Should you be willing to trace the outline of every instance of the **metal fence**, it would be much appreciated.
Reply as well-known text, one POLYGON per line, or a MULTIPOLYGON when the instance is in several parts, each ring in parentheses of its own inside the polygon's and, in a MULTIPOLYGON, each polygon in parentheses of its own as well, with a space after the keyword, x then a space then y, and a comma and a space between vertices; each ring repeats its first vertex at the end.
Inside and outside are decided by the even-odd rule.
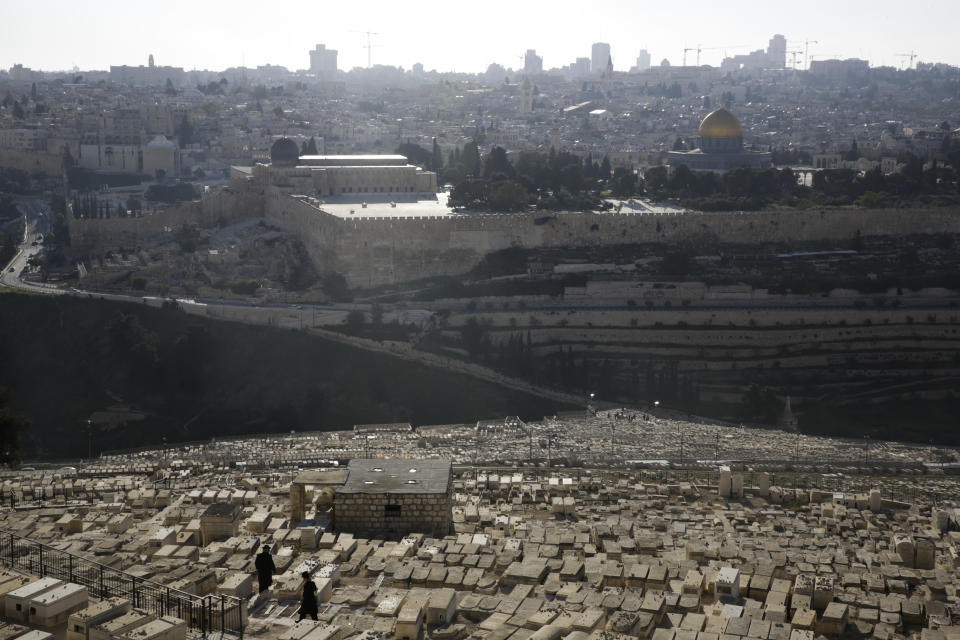
POLYGON ((236 597, 221 595, 198 596, 143 579, 114 568, 28 539, 9 532, 0 532, 0 563, 22 572, 53 578, 86 586, 90 595, 98 598, 121 597, 129 599, 133 607, 160 616, 172 616, 185 620, 190 630, 201 634, 216 633, 242 637, 246 618, 245 603, 236 597))

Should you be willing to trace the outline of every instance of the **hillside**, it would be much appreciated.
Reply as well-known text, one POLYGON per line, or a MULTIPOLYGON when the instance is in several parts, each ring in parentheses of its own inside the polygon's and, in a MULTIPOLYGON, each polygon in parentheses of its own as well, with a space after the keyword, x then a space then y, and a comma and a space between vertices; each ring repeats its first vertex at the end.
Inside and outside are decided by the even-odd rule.
POLYGON ((559 409, 556 403, 468 378, 412 364, 288 330, 223 323, 187 316, 175 309, 154 309, 135 305, 65 297, 39 297, 8 293, 0 297, 0 386, 11 387, 13 408, 32 417, 35 426, 21 437, 24 458, 67 458, 85 454, 88 446, 87 419, 97 412, 88 443, 92 452, 166 442, 175 442, 238 434, 341 429, 360 423, 406 421, 421 424, 464 422, 510 415, 536 419, 559 409))

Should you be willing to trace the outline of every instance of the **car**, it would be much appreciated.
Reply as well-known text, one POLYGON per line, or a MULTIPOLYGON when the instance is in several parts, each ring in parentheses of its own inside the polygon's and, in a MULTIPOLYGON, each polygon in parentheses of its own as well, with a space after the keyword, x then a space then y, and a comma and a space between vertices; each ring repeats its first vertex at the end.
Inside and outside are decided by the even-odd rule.
POLYGON ((15 270, 15 268, 14 267, 10 267, 8 270, 8 272, 14 272, 15 270))

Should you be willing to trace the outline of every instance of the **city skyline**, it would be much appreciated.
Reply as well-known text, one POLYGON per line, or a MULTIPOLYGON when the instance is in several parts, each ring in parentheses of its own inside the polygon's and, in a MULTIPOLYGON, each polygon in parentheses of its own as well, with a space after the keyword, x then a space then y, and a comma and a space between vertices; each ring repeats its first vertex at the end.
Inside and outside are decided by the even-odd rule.
MULTIPOLYGON (((901 54, 917 53, 916 62, 941 62, 960 66, 960 51, 952 45, 949 25, 960 20, 960 6, 940 0, 917 3, 909 14, 898 14, 892 1, 832 4, 829 22, 814 6, 802 13, 749 0, 730 7, 694 0, 681 13, 671 7, 607 1, 586 12, 572 2, 510 4, 499 1, 488 2, 483 13, 468 13, 442 3, 426 2, 424 11, 408 12, 394 4, 376 3, 362 14, 351 8, 293 1, 285 5, 284 16, 265 28, 253 3, 172 3, 162 15, 144 5, 107 6, 79 15, 63 0, 5 6, 6 17, 0 31, 6 45, 0 55, 0 69, 18 64, 47 71, 108 69, 110 65, 145 65, 151 53, 158 64, 215 71, 237 66, 282 65, 292 71, 309 68, 308 51, 320 42, 339 52, 339 70, 366 66, 369 52, 373 63, 411 68, 418 61, 427 70, 481 73, 493 62, 508 68, 522 68, 524 51, 534 49, 543 59, 544 70, 566 66, 579 57, 589 57, 592 43, 609 42, 615 71, 625 71, 632 67, 641 48, 650 52, 653 66, 668 58, 673 65, 683 64, 684 50, 701 47, 700 63, 718 66, 723 57, 765 48, 772 34, 783 33, 801 63, 807 50, 811 59, 863 57, 874 66, 904 67, 910 60, 901 54), (24 26, 43 23, 43 39, 24 26), (368 53, 366 31, 372 31, 368 53)), ((695 64, 696 50, 687 52, 687 64, 695 64)))

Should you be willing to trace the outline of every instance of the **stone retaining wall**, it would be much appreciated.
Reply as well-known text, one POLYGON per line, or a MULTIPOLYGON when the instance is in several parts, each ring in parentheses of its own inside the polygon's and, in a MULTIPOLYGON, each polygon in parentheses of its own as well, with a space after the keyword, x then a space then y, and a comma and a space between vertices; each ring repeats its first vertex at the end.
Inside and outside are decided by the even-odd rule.
POLYGON ((443 494, 337 494, 335 498, 334 525, 337 531, 354 533, 360 535, 393 534, 400 535, 417 532, 441 538, 449 533, 451 520, 451 499, 449 493, 443 494))

